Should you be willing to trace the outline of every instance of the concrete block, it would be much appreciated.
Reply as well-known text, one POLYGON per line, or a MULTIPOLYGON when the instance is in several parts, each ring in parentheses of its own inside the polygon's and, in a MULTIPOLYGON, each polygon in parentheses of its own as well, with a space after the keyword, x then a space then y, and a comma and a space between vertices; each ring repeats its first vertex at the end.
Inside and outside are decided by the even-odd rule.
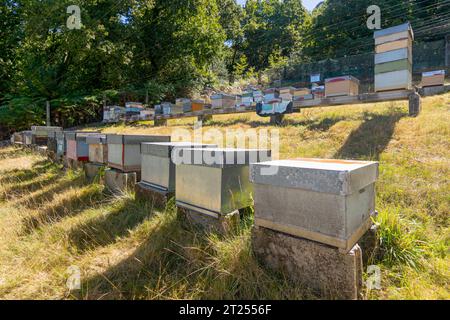
POLYGON ((351 249, 372 224, 371 218, 375 211, 375 184, 378 174, 378 163, 374 162, 311 159, 299 159, 295 160, 283 160, 251 164, 251 180, 254 184, 255 225, 319 242, 347 251, 351 249), (274 174, 264 174, 270 172, 268 168, 272 168, 274 174))
POLYGON ((176 195, 172 192, 164 191, 160 189, 152 187, 152 186, 145 183, 141 181, 142 182, 137 183, 135 187, 135 193, 136 199, 139 199, 148 201, 158 208, 165 208, 168 202, 171 198, 176 195))
POLYGON ((336 248, 305 239, 292 236, 261 227, 255 226, 252 231, 252 245, 255 255, 260 262, 268 268, 274 271, 281 272, 289 278, 299 283, 325 299, 354 300, 361 298, 362 279, 363 269, 361 248, 356 244, 350 251, 344 253, 336 248))
POLYGON ((137 182, 137 172, 129 172, 125 173, 114 169, 107 169, 105 172, 105 184, 108 189, 114 192, 123 192, 129 190, 133 190, 137 182))
POLYGON ((201 212, 196 209, 192 208, 177 206, 177 213, 180 218, 185 219, 188 223, 200 228, 208 232, 214 232, 222 234, 226 234, 230 232, 235 229, 238 225, 240 220, 240 213, 238 209, 230 213, 216 216, 212 216, 207 214, 203 211, 201 212))
POLYGON ((101 174, 105 167, 105 166, 99 164, 91 163, 86 163, 84 166, 85 175, 88 180, 93 180, 97 178, 100 178, 101 174))

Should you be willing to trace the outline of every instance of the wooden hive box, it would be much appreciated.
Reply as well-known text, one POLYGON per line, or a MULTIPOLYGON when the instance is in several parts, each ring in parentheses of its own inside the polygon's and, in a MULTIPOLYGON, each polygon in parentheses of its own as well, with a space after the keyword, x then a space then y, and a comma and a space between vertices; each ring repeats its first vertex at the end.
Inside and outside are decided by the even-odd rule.
POLYGON ((422 79, 421 86, 423 87, 436 86, 440 86, 444 85, 445 81, 445 70, 437 70, 435 71, 431 71, 422 73, 422 79))
POLYGON ((97 164, 107 164, 108 160, 108 147, 105 134, 98 134, 94 135, 87 136, 86 143, 88 144, 89 152, 89 162, 97 164))
POLYGON ((234 106, 236 102, 236 98, 235 96, 222 93, 217 93, 219 94, 215 94, 210 97, 211 99, 212 109, 230 108, 234 106))
POLYGON ((94 135, 99 133, 96 132, 65 132, 66 146, 66 157, 72 160, 84 162, 89 162, 89 148, 86 140, 89 135, 94 135))
POLYGON ((196 100, 192 100, 191 106, 191 110, 194 111, 200 111, 204 110, 205 106, 205 101, 200 99, 196 100))
POLYGON ((284 87, 279 89, 279 96, 282 100, 291 101, 293 100, 293 96, 296 89, 293 87, 284 87))
POLYGON ((141 143, 146 142, 170 142, 170 136, 146 135, 125 135, 107 134, 108 154, 108 166, 112 168, 117 169, 123 172, 141 172, 141 143))
POLYGON ((329 78, 325 80, 325 97, 346 96, 353 96, 359 94, 359 80, 352 76, 341 76, 339 77, 329 78))

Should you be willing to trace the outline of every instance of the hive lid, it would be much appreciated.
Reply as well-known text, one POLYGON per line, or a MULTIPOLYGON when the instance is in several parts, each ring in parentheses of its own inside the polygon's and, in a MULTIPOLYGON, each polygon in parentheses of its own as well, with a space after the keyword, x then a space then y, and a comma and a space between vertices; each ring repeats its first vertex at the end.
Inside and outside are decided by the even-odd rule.
POLYGON ((376 181, 378 177, 378 162, 357 161, 314 159, 296 159, 292 160, 282 160, 251 164, 250 179, 253 183, 271 185, 288 188, 302 189, 306 190, 339 195, 348 195, 357 192, 376 181))
POLYGON ((433 71, 423 72, 422 75, 424 77, 429 77, 439 75, 445 75, 445 70, 437 70, 433 71))
POLYGON ((63 130, 62 127, 50 126, 32 126, 31 129, 31 131, 44 131, 48 132, 61 131, 63 130))
POLYGON ((345 75, 347 76, 342 76, 325 79, 325 83, 330 83, 344 81, 353 81, 359 83, 359 80, 356 78, 350 75, 345 75))
POLYGON ((228 94, 224 93, 216 93, 218 94, 211 95, 210 99, 214 100, 221 99, 235 99, 235 96, 233 95, 228 94))
POLYGON ((128 135, 112 134, 108 134, 107 137, 107 143, 110 144, 137 144, 139 145, 144 142, 170 142, 170 136, 154 135, 128 135))
POLYGON ((223 148, 207 148, 203 149, 195 148, 182 148, 177 154, 178 157, 177 164, 187 164, 221 168, 245 165, 252 163, 271 160, 271 151, 264 149, 245 149, 223 148))
POLYGON ((215 148, 218 146, 214 144, 206 144, 187 142, 172 142, 150 143, 146 142, 141 144, 141 154, 145 154, 157 156, 162 157, 171 157, 172 150, 176 149, 185 148, 215 148))
POLYGON ((86 137, 86 143, 89 144, 106 144, 106 134, 96 134, 94 135, 90 135, 86 137))
POLYGON ((406 23, 388 28, 380 30, 374 32, 374 38, 378 38, 380 37, 389 35, 406 31, 409 31, 411 35, 412 39, 414 39, 414 34, 410 22, 406 22, 406 23))

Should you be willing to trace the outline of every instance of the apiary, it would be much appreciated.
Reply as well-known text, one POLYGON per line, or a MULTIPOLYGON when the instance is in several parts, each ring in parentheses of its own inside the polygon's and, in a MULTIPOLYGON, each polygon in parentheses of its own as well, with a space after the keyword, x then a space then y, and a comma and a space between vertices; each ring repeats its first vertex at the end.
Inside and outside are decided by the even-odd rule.
POLYGON ((170 142, 170 136, 146 135, 122 135, 108 134, 107 137, 108 159, 108 166, 112 168, 117 169, 123 172, 141 172, 141 143, 146 142, 170 142))
POLYGON ((410 22, 404 24, 381 30, 375 31, 374 35, 375 43, 375 92, 383 91, 409 89, 412 87, 412 48, 414 36, 410 22))
POLYGON ((318 242, 349 251, 372 225, 371 217, 375 214, 375 185, 378 175, 378 162, 308 159, 297 159, 295 160, 283 160, 252 164, 250 178, 254 185, 255 217, 255 225, 318 242), (273 175, 266 175, 263 170, 271 169, 277 173, 273 175))
POLYGON ((228 95, 223 93, 219 93, 211 96, 212 109, 230 108, 235 106, 236 101, 236 97, 231 95, 228 95))
POLYGON ((71 160, 83 162, 89 162, 89 149, 88 145, 86 141, 89 135, 99 134, 95 132, 65 132, 66 146, 66 158, 71 160))
POLYGON ((177 152, 183 148, 212 148, 217 147, 217 145, 186 142, 164 142, 160 143, 141 143, 141 160, 142 158, 141 180, 140 184, 158 191, 166 193, 175 193, 176 161, 177 152))
POLYGON ((38 145, 47 145, 47 140, 50 132, 61 132, 63 128, 59 127, 41 126, 32 126, 31 129, 33 137, 33 144, 38 145))
POLYGON ((436 86, 440 86, 444 85, 445 81, 445 70, 437 70, 435 71, 431 71, 422 73, 422 79, 421 86, 423 87, 436 86))
POLYGON ((97 134, 95 135, 91 135, 86 138, 86 142, 88 145, 89 162, 102 165, 107 164, 108 156, 108 147, 105 134, 97 134))
POLYGON ((352 76, 341 76, 339 77, 329 78, 325 80, 325 97, 346 96, 353 96, 359 94, 359 80, 352 76))
POLYGON ((219 218, 240 209, 246 208, 252 204, 252 186, 249 181, 249 164, 271 159, 271 150, 244 149, 232 149, 210 148, 204 149, 184 148, 179 150, 179 155, 182 159, 181 164, 177 164, 176 171, 176 203, 178 207, 184 208, 195 212, 201 215, 205 215, 214 218, 219 218))

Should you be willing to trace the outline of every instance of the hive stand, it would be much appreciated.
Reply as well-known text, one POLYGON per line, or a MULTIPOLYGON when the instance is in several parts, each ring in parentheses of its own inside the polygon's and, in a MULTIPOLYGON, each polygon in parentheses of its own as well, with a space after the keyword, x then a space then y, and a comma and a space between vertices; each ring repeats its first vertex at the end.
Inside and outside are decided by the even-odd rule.
POLYGON ((343 253, 336 248, 305 239, 292 236, 261 227, 255 226, 252 231, 252 244, 253 250, 258 260, 270 269, 285 274, 289 278, 299 283, 325 299, 335 299, 356 300, 361 298, 363 268, 362 251, 359 245, 355 245, 349 252, 343 253))

